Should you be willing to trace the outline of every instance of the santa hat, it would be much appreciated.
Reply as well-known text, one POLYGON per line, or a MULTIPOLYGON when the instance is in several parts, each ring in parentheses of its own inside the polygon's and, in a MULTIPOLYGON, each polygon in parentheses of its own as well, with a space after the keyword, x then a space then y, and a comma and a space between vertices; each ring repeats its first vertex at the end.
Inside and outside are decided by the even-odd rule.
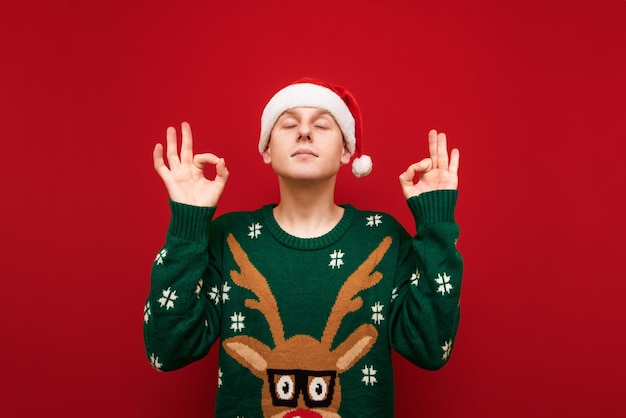
POLYGON ((344 87, 332 85, 320 79, 305 77, 283 88, 272 97, 264 108, 261 118, 261 128, 259 144, 259 152, 263 153, 268 145, 271 131, 280 115, 287 110, 296 107, 315 107, 327 110, 334 118, 341 130, 348 150, 355 158, 352 164, 352 171, 355 176, 361 177, 370 173, 372 169, 372 162, 370 156, 362 154, 363 147, 362 140, 362 122, 360 109, 353 95, 344 87))

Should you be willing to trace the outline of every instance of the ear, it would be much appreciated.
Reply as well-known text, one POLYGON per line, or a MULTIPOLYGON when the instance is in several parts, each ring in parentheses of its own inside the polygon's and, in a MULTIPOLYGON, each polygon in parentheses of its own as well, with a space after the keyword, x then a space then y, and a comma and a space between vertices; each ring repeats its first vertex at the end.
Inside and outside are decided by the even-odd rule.
POLYGON ((349 152, 344 142, 344 146, 342 155, 340 161, 342 165, 345 165, 349 163, 352 156, 352 153, 349 152))
POLYGON ((267 368, 267 360, 271 351, 268 347, 259 341, 251 337, 245 336, 237 336, 223 341, 222 345, 225 351, 234 359, 249 370, 259 378, 265 379, 265 372, 267 368))
POLYGON ((269 147, 267 147, 265 151, 262 154, 263 160, 265 164, 271 164, 271 156, 269 151, 269 147))
POLYGON ((337 369, 340 373, 349 369, 359 360, 368 353, 376 341, 378 333, 375 327, 370 324, 364 324, 359 327, 342 343, 332 352, 338 356, 336 364, 337 369))

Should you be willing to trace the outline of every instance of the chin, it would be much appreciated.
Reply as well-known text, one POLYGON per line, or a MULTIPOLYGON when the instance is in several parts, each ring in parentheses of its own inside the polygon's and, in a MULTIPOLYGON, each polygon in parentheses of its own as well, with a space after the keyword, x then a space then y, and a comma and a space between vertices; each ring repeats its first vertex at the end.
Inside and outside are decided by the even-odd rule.
POLYGON ((282 170, 275 167, 274 170, 278 177, 288 180, 301 181, 324 181, 334 179, 338 173, 338 169, 321 170, 313 167, 299 167, 296 169, 282 170))

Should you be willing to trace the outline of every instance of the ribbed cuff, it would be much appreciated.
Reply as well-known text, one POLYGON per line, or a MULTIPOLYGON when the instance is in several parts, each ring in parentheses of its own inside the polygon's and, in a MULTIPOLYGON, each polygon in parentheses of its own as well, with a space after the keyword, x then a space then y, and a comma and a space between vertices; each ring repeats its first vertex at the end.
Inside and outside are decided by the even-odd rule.
POLYGON ((407 202, 414 216, 417 228, 431 224, 446 222, 455 222, 454 213, 458 194, 458 190, 438 190, 424 193, 416 197, 409 198, 407 202))
POLYGON ((216 207, 202 207, 189 205, 176 202, 170 200, 171 216, 168 233, 178 238, 189 241, 200 241, 207 238, 210 222, 216 210, 216 207))

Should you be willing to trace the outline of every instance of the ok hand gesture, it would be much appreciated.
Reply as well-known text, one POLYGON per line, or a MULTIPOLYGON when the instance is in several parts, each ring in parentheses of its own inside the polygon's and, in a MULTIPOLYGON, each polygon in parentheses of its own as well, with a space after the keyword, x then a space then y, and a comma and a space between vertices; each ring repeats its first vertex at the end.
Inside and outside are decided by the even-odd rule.
POLYGON ((181 148, 179 157, 177 146, 177 136, 175 128, 171 127, 167 128, 166 134, 167 148, 166 152, 168 165, 164 162, 162 144, 156 144, 153 152, 154 168, 165 184, 171 200, 181 203, 196 206, 216 206, 222 193, 229 174, 224 159, 210 153, 193 154, 193 142, 190 125, 184 121, 181 125, 182 139, 181 148), (208 163, 216 166, 216 177, 211 181, 205 177, 205 167, 208 163))
POLYGON ((429 131, 428 137, 430 158, 426 158, 417 163, 410 165, 406 171, 399 176, 402 190, 406 199, 416 196, 423 193, 435 190, 456 190, 458 186, 458 171, 460 155, 458 149, 452 149, 450 153, 450 158, 448 157, 447 142, 446 135, 433 130, 429 131), (414 183, 414 178, 419 173, 418 183, 414 183))

